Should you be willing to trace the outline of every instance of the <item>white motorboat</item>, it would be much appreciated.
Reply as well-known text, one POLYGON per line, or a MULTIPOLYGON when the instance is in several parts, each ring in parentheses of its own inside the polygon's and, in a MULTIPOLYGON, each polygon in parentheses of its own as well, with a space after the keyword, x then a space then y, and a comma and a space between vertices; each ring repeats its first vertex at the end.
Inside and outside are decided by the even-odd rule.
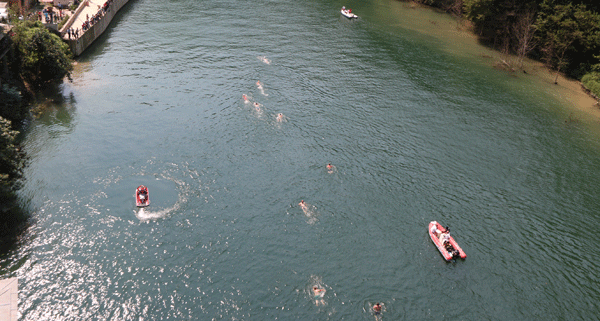
POLYGON ((342 7, 341 12, 342 15, 349 19, 358 18, 358 16, 353 13, 352 14, 352 9, 347 9, 344 7, 346 6, 342 7))

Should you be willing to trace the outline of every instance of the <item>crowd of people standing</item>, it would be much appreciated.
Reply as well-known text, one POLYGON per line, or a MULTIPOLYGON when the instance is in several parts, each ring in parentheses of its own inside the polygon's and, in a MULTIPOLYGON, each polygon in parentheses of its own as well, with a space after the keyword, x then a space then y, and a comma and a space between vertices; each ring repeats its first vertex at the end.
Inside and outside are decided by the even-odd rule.
MULTIPOLYGON (((99 22, 102 18, 110 9, 110 5, 112 4, 113 0, 108 0, 101 6, 103 7, 98 6, 99 8, 97 12, 90 17, 89 14, 86 14, 86 20, 82 23, 81 28, 71 28, 67 29, 66 33, 67 33, 69 39, 77 39, 93 26, 95 24, 99 22), (80 30, 82 31, 80 35, 80 30)), ((89 0, 85 0, 82 5, 86 6, 90 6, 89 0)))
POLYGON ((47 7, 42 10, 37 12, 38 17, 38 21, 39 20, 46 23, 53 24, 57 23, 64 18, 65 15, 62 9, 55 10, 55 8, 53 7, 47 7))

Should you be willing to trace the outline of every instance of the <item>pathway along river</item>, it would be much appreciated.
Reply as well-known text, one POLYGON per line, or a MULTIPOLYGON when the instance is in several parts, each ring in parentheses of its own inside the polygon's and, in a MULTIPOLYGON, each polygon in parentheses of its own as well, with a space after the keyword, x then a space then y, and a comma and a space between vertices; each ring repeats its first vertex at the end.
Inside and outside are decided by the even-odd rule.
POLYGON ((405 27, 408 17, 433 29, 446 17, 393 1, 231 1, 181 1, 135 0, 123 9, 105 35, 80 60, 72 83, 65 83, 46 111, 28 127, 24 147, 30 157, 21 196, 34 221, 14 251, 2 258, 2 274, 19 277, 21 320, 374 320, 370 305, 383 302, 383 320, 474 320, 597 319, 600 314, 599 264, 597 243, 600 149, 592 126, 583 122, 564 124, 569 113, 545 89, 510 75, 453 50, 448 39, 438 39, 405 27), (469 257, 447 264, 427 236, 427 224, 432 219, 449 226, 469 257), (140 183, 149 187, 152 204, 142 213, 135 208, 133 193, 140 183), (362 18, 353 22, 339 17, 342 4, 352 8, 362 18), (317 283, 327 290, 322 300, 314 301, 309 288, 317 283), (305 212, 297 205, 303 198, 309 206, 305 212), (330 161, 336 167, 332 174, 325 167, 330 161), (275 121, 280 112, 285 121, 275 121))

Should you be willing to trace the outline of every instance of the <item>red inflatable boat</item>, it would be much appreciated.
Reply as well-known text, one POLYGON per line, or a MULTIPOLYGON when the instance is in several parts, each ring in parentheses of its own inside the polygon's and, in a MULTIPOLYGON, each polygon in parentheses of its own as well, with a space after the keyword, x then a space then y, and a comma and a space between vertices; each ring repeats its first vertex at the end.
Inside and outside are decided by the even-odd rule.
POLYGON ((450 261, 451 260, 459 257, 465 260, 466 256, 465 253, 456 242, 452 236, 450 236, 449 230, 446 230, 442 225, 435 221, 429 222, 429 227, 428 231, 431 238, 434 243, 446 261, 450 261), (448 242, 441 241, 445 239, 448 242))
POLYGON ((149 198, 149 194, 148 189, 144 185, 140 185, 136 190, 136 203, 137 207, 145 207, 149 205, 150 203, 149 198))

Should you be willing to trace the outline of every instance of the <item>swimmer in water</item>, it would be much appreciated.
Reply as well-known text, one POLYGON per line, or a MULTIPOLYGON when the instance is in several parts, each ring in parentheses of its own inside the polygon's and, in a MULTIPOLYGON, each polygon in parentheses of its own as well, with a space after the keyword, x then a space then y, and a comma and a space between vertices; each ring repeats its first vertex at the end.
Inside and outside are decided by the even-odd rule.
POLYGON ((313 288, 312 288, 315 299, 319 299, 323 298, 324 294, 325 294, 326 290, 317 286, 313 286, 313 288))
POLYGON ((267 56, 258 56, 257 58, 260 60, 264 63, 268 65, 272 62, 267 58, 265 57, 267 56))
POLYGON ((307 210, 307 206, 304 200, 301 200, 301 203, 300 201, 299 205, 305 212, 307 210))
POLYGON ((284 115, 281 113, 279 113, 276 118, 277 123, 278 122, 280 122, 284 121, 284 115))
POLYGON ((373 307, 373 310, 376 315, 379 315, 381 313, 382 309, 382 305, 380 303, 376 303, 373 307))
POLYGON ((242 96, 244 100, 245 103, 249 103, 249 99, 248 99, 247 95, 243 94, 242 96))
POLYGON ((328 163, 327 168, 328 173, 330 173, 330 174, 334 172, 334 166, 330 164, 332 163, 328 163))
POLYGON ((317 306, 326 304, 323 298, 324 294, 325 294, 326 290, 316 285, 312 287, 313 297, 317 306))
POLYGON ((261 82, 259 81, 256 82, 257 87, 260 91, 262 95, 267 96, 269 95, 264 92, 264 88, 261 82))

